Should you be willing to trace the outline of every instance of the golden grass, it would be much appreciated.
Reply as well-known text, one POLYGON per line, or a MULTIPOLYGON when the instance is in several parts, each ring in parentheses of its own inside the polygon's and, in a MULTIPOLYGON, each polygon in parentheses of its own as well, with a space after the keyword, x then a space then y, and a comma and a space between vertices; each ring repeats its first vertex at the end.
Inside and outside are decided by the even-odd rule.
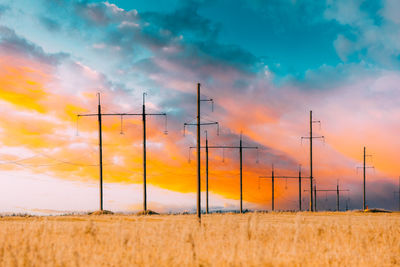
POLYGON ((272 213, 267 214, 257 213, 241 215, 237 214, 216 214, 204 216, 200 225, 194 215, 176 215, 132 216, 116 215, 86 216, 34 217, 5 217, 0 219, 0 266, 162 266, 400 266, 400 213, 371 214, 349 212, 345 213, 272 213))

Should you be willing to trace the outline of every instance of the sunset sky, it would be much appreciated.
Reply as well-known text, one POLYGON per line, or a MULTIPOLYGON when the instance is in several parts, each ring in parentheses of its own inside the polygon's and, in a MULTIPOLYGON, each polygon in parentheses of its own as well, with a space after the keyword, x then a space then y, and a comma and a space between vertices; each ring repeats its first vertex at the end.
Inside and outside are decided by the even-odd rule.
MULTIPOLYGON (((102 95, 102 111, 108 113, 141 112, 143 92, 147 92, 147 111, 152 112, 166 112, 168 116, 168 135, 164 135, 164 117, 151 117, 148 121, 148 208, 160 212, 193 211, 196 204, 196 162, 189 162, 189 147, 195 145, 195 128, 190 126, 184 137, 182 123, 196 121, 196 83, 201 83, 203 97, 214 98, 214 112, 209 104, 202 103, 202 120, 220 122, 220 136, 214 127, 207 127, 210 145, 238 145, 241 130, 245 145, 260 147, 257 164, 257 152, 249 150, 244 151, 244 208, 271 209, 271 181, 257 179, 261 175, 270 175, 273 163, 276 175, 295 175, 301 163, 304 177, 309 175, 309 142, 300 138, 309 134, 309 111, 313 110, 314 118, 322 123, 314 125, 315 135, 325 135, 325 141, 314 140, 314 176, 319 189, 335 189, 338 180, 341 187, 351 191, 342 195, 341 206, 348 200, 350 208, 362 208, 362 171, 356 168, 362 165, 363 147, 367 146, 367 164, 376 168, 367 170, 367 204, 371 207, 394 209, 398 206, 393 192, 398 190, 400 134, 400 68, 400 2, 396 0, 367 1, 327 0, 318 1, 306 0, 142 0, 111 1, 23 0, 10 1, 0 0, 0 212, 45 213, 98 210, 98 145, 97 118, 91 117, 81 118, 77 127, 77 113, 97 113, 97 91, 102 95)), ((121 128, 120 117, 106 117, 104 121, 104 208, 113 211, 139 211, 142 206, 142 123, 139 117, 125 118, 121 128)), ((239 150, 212 150, 210 156, 210 204, 213 209, 237 210, 239 206, 239 150)), ((278 180, 275 184, 275 209, 297 209, 297 181, 278 180)), ((335 194, 318 193, 318 209, 335 209, 335 194)), ((308 205, 309 193, 303 192, 304 207, 308 205)), ((195 160, 195 150, 190 157, 195 160)))

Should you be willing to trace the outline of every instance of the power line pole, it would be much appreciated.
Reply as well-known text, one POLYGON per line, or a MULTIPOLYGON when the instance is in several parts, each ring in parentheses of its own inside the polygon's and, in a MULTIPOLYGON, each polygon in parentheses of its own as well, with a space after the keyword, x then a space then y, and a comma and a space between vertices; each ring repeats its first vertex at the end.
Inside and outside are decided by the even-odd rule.
POLYGON ((197 90, 197 179, 197 214, 200 221, 201 217, 201 157, 200 153, 201 141, 200 127, 201 123, 200 113, 201 109, 200 88, 200 83, 198 83, 197 90))
POLYGON ((398 211, 400 211, 400 175, 399 178, 398 185, 398 189, 397 193, 395 190, 393 193, 395 198, 396 193, 397 195, 398 193, 398 211))
MULTIPOLYGON (((242 139, 242 133, 240 136, 239 146, 207 146, 207 150, 210 149, 239 149, 239 154, 240 178, 239 182, 240 186, 240 213, 243 213, 243 191, 242 193, 243 187, 243 149, 257 149, 258 151, 258 147, 256 146, 243 146, 242 139)), ((204 146, 200 148, 206 148, 204 146)), ((194 147, 189 147, 192 148, 194 147)))
POLYGON ((97 93, 98 101, 98 112, 95 114, 81 114, 77 115, 77 118, 82 117, 97 116, 98 120, 98 125, 99 145, 99 193, 100 211, 103 211, 103 170, 102 141, 102 121, 101 104, 101 98, 100 93, 97 93))
POLYGON ((275 179, 298 179, 299 183, 299 211, 301 211, 301 180, 306 178, 302 178, 301 175, 301 166, 299 166, 299 176, 276 176, 274 171, 274 167, 272 164, 272 169, 271 176, 259 176, 259 179, 271 179, 271 197, 272 195, 271 210, 274 211, 275 209, 275 198, 274 194, 275 188, 275 179))
POLYGON ((301 165, 299 165, 299 172, 298 183, 299 199, 299 211, 302 211, 302 207, 301 194, 301 186, 302 188, 301 181, 302 180, 301 173, 301 165))
MULTIPOLYGON (((166 113, 146 113, 145 106, 145 97, 146 93, 143 93, 143 98, 142 113, 101 113, 100 94, 101 93, 97 93, 98 97, 98 114, 78 114, 77 116, 78 120, 80 117, 97 116, 99 124, 99 155, 100 177, 100 210, 103 211, 103 178, 102 141, 102 116, 121 116, 121 126, 122 124, 122 118, 125 116, 141 116, 143 124, 143 188, 144 186, 143 195, 143 209, 146 213, 147 209, 147 191, 146 186, 147 182, 146 157, 146 116, 163 116, 167 117, 166 113)), ((164 133, 167 133, 166 129, 164 133)))
POLYGON ((99 136, 99 157, 100 177, 100 210, 103 211, 103 166, 102 147, 102 119, 100 97, 100 93, 98 93, 98 116, 99 136))
POLYGON ((243 197, 243 183, 242 179, 243 167, 242 161, 243 157, 242 137, 242 132, 240 135, 239 156, 240 160, 240 213, 244 212, 243 211, 243 205, 242 201, 243 197))
POLYGON ((312 194, 313 188, 313 139, 324 139, 324 136, 313 136, 313 124, 316 123, 322 123, 319 121, 313 121, 312 112, 312 110, 310 110, 310 123, 309 121, 310 136, 306 137, 301 137, 301 139, 309 139, 310 145, 310 190, 310 211, 313 211, 313 192, 312 194))
POLYGON ((362 168, 363 170, 363 210, 365 210, 367 209, 366 196, 366 169, 371 168, 375 168, 372 166, 366 166, 366 157, 372 157, 372 155, 367 155, 366 152, 366 148, 364 145, 363 152, 363 166, 357 168, 362 168))
POLYGON ((208 136, 207 131, 205 131, 206 137, 206 148, 205 146, 206 152, 206 214, 209 214, 209 167, 209 161, 208 140, 208 136))
MULTIPOLYGON (((206 137, 205 143, 205 147, 201 147, 201 148, 205 148, 206 152, 206 214, 209 214, 209 154, 208 137, 208 133, 209 132, 205 131, 206 137)), ((191 149, 198 148, 191 146, 193 147, 189 147, 189 163, 190 161, 191 149)))
POLYGON ((274 205, 275 199, 274 195, 275 189, 274 183, 275 179, 274 171, 274 167, 272 165, 272 173, 271 177, 272 181, 271 179, 272 185, 272 201, 271 206, 273 212, 275 210, 274 205))
POLYGON ((367 209, 366 208, 366 170, 366 147, 364 147, 363 152, 363 210, 367 209))
POLYGON ((336 191, 337 195, 336 208, 337 211, 340 211, 340 207, 339 192, 340 192, 339 189, 339 183, 337 180, 337 193, 336 191))
POLYGON ((196 124, 190 123, 184 123, 184 135, 186 126, 193 125, 197 126, 196 130, 197 134, 197 147, 196 145, 197 151, 197 216, 200 221, 201 219, 201 151, 200 153, 201 145, 201 125, 214 125, 214 124, 218 126, 218 122, 204 123, 201 122, 201 102, 211 102, 213 108, 213 99, 201 99, 200 89, 202 84, 198 83, 197 86, 197 114, 196 118, 197 120, 196 124))
POLYGON ((317 212, 317 186, 315 183, 314 188, 314 211, 317 212))
MULTIPOLYGON (((167 114, 165 113, 146 113, 145 96, 148 94, 144 93, 143 94, 142 114, 143 132, 143 209, 145 213, 147 210, 147 146, 146 142, 147 138, 146 124, 146 120, 147 116, 165 116, 165 122, 167 123, 167 114)), ((137 114, 122 114, 122 116, 134 116, 137 114)), ((167 134, 167 125, 166 123, 165 125, 165 129, 164 134, 167 134)))

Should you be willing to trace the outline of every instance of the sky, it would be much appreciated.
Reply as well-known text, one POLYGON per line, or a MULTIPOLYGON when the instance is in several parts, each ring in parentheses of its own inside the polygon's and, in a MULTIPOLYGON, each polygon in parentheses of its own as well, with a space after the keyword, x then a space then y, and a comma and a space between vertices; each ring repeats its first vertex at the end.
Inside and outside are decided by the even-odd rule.
MULTIPOLYGON (((309 136, 309 112, 322 123, 314 125, 314 135, 325 136, 325 140, 314 139, 314 176, 318 189, 335 189, 338 182, 341 189, 350 189, 341 195, 341 207, 362 208, 362 175, 363 147, 367 149, 367 172, 367 204, 371 207, 396 209, 400 165, 398 161, 400 108, 396 101, 400 96, 400 3, 395 0, 362 1, 328 0, 319 1, 303 0, 223 0, 69 1, 65 0, 11 1, 0 0, 0 213, 50 214, 98 210, 98 145, 97 118, 91 117, 77 118, 77 114, 97 113, 97 93, 101 93, 102 113, 142 112, 142 96, 145 91, 147 112, 167 112, 167 136, 163 117, 148 117, 148 140, 147 161, 149 209, 161 212, 194 211, 196 204, 196 167, 194 150, 188 148, 195 145, 195 128, 189 127, 183 135, 183 123, 194 123, 196 116, 196 85, 201 82, 202 97, 214 99, 214 109, 207 103, 202 103, 202 122, 219 121, 220 127, 219 136, 214 126, 202 127, 202 143, 207 129, 210 145, 238 145, 241 132, 245 146, 259 146, 259 151, 245 150, 243 164, 243 186, 244 208, 265 210, 271 208, 271 180, 258 178, 270 174, 273 164, 277 175, 296 175, 301 164, 303 176, 309 176, 309 143, 300 137, 309 136)), ((122 118, 116 116, 103 118, 104 162, 104 208, 113 211, 136 212, 142 208, 142 123, 140 117, 122 118)), ((239 205, 239 150, 210 150, 210 205, 212 210, 237 210, 239 205)), ((297 181, 281 179, 275 182, 275 209, 297 209, 297 181)), ((335 209, 336 194, 319 192, 318 209, 335 209)), ((303 207, 308 205, 309 193, 303 192, 303 207)), ((205 173, 202 169, 203 207, 205 173)), ((308 183, 306 179, 302 186, 307 189, 308 183)))

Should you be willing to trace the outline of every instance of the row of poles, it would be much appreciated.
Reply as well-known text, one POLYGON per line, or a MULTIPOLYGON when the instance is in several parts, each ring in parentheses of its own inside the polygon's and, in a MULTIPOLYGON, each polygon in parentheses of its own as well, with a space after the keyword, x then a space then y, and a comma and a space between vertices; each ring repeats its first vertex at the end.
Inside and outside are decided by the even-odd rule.
MULTIPOLYGON (((209 146, 208 143, 207 131, 206 134, 206 146, 201 146, 201 126, 203 125, 218 124, 218 122, 209 122, 203 123, 201 120, 201 102, 206 101, 214 101, 211 99, 201 99, 201 86, 199 82, 197 85, 197 124, 184 123, 184 128, 189 125, 197 125, 197 201, 197 214, 199 221, 201 218, 201 149, 206 148, 206 213, 209 213, 208 194, 208 149, 239 149, 240 173, 240 213, 243 213, 243 149, 258 149, 258 146, 243 146, 242 141, 242 132, 240 136, 239 146, 209 146)), ((316 195, 317 190, 315 184, 313 187, 313 161, 312 157, 313 147, 313 139, 324 139, 324 136, 313 136, 313 124, 321 122, 313 120, 312 115, 312 111, 310 111, 310 135, 306 137, 302 137, 301 139, 308 139, 310 144, 310 175, 309 179, 310 183, 310 211, 316 210, 316 195), (314 195, 313 197, 313 191, 315 192, 314 195)), ((264 176, 260 176, 259 178, 272 178, 272 209, 274 212, 274 182, 275 178, 284 178, 286 179, 299 178, 299 209, 301 212, 301 180, 305 178, 301 178, 301 168, 299 168, 299 177, 279 176, 274 176, 274 170, 272 167, 272 177, 264 176)), ((339 191, 346 191, 344 190, 340 190, 337 185, 337 194, 339 197, 339 191)), ((190 154, 190 149, 195 147, 189 147, 189 156, 190 154)), ((338 211, 339 207, 337 207, 338 211)))
MULTIPOLYGON (((189 153, 192 148, 197 148, 197 216, 200 221, 201 217, 201 149, 205 149, 206 153, 206 213, 209 213, 208 175, 209 161, 208 155, 209 149, 238 149, 239 153, 240 169, 240 175, 239 179, 240 185, 240 213, 243 213, 243 150, 250 149, 256 149, 258 152, 258 146, 243 146, 242 133, 240 135, 239 146, 228 146, 224 145, 212 146, 208 146, 208 140, 207 131, 205 131, 206 135, 205 147, 201 145, 201 126, 214 125, 219 126, 218 122, 201 122, 201 102, 209 102, 213 105, 213 99, 201 99, 201 86, 199 82, 197 85, 197 112, 196 123, 184 123, 184 133, 187 126, 197 126, 197 147, 189 147, 189 153)), ((165 112, 159 113, 150 113, 146 112, 145 93, 143 95, 142 113, 102 113, 100 93, 98 93, 98 112, 91 114, 78 114, 76 118, 85 117, 97 117, 98 121, 99 143, 99 174, 100 182, 99 186, 100 198, 100 210, 103 211, 103 161, 102 138, 102 116, 120 116, 122 126, 122 121, 125 116, 138 116, 142 117, 143 134, 143 211, 147 213, 147 168, 146 163, 147 159, 146 150, 146 120, 147 116, 165 116, 165 134, 167 134, 167 115, 165 112)), ((310 147, 310 173, 309 177, 301 177, 301 165, 299 168, 299 176, 281 176, 275 175, 273 166, 271 176, 260 176, 259 179, 271 179, 272 199, 271 207, 273 212, 275 209, 275 192, 274 187, 275 179, 298 179, 299 187, 299 210, 302 210, 301 192, 302 180, 309 179, 310 189, 303 192, 310 192, 309 211, 317 211, 317 192, 332 192, 336 191, 337 194, 336 207, 339 212, 339 195, 341 191, 350 191, 347 189, 339 189, 339 182, 336 189, 317 189, 313 175, 313 139, 324 139, 324 136, 313 136, 313 124, 321 122, 313 120, 312 111, 310 111, 310 135, 305 137, 301 137, 301 139, 308 139, 310 147)), ((366 200, 366 168, 374 168, 371 166, 366 166, 366 157, 371 156, 366 154, 366 149, 364 146, 363 169, 363 209, 367 209, 366 200)), ((399 193, 399 211, 400 209, 400 177, 399 180, 399 192, 393 193, 399 193)))

